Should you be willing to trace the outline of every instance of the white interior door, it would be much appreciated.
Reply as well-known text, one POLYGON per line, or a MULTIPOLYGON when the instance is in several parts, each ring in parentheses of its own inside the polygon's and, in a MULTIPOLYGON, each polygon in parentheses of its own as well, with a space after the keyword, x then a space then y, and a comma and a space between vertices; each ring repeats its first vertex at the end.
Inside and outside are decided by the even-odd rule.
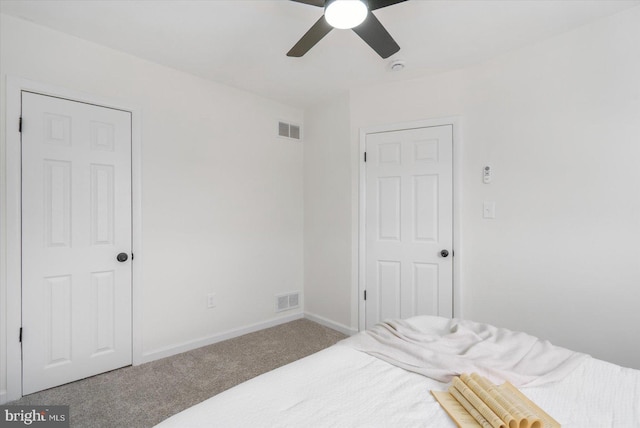
POLYGON ((132 280, 131 257, 132 236, 131 185, 131 116, 128 112, 26 92, 22 92, 22 259, 23 395, 132 364, 132 280), (125 262, 116 260, 119 252, 129 257, 125 262))
POLYGON ((365 247, 366 327, 369 328, 384 319, 428 315, 452 316, 453 304, 453 183, 452 126, 448 125, 369 134, 366 135, 366 204, 365 247))

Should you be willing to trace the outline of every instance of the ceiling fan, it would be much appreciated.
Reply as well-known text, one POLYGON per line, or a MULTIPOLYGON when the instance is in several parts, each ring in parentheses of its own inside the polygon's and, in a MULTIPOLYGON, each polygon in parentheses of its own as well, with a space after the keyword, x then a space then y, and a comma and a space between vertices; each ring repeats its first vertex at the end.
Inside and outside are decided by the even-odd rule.
POLYGON ((372 11, 406 1, 407 0, 292 0, 292 1, 325 8, 324 15, 309 29, 286 55, 290 57, 300 57, 305 54, 334 28, 343 29, 351 29, 383 58, 387 58, 400 50, 399 46, 372 12, 372 11))

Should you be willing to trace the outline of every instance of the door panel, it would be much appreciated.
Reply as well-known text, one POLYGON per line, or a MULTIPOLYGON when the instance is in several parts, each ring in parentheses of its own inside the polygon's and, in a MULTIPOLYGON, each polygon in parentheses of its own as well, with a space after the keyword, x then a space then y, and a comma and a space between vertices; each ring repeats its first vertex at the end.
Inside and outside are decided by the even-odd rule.
POLYGON ((400 241, 401 225, 401 197, 400 193, 401 187, 401 182, 400 177, 382 177, 378 179, 378 206, 376 207, 379 213, 378 218, 378 227, 379 233, 377 238, 381 241, 400 241))
POLYGON ((131 260, 121 264, 115 257, 120 252, 131 253, 131 116, 128 112, 31 93, 22 92, 22 201, 23 395, 131 364, 132 353, 131 340, 131 260))
POLYGON ((405 318, 422 314, 452 316, 453 302, 452 256, 442 257, 439 252, 445 248, 452 254, 453 230, 453 185, 452 126, 439 126, 371 134, 366 135, 366 217, 365 280, 367 292, 365 324, 368 328, 387 318, 405 318))

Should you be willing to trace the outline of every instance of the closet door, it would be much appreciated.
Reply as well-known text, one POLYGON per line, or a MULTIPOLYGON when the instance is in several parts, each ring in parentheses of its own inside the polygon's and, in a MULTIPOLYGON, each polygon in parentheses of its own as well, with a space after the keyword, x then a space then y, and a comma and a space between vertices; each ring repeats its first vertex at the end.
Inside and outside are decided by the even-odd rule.
POLYGON ((452 261, 453 225, 453 172, 452 125, 366 134, 366 246, 365 250, 366 324, 367 329, 383 319, 428 315, 452 316, 453 300, 453 265, 452 261))
POLYGON ((127 112, 23 91, 22 96, 22 196, 23 394, 27 394, 132 364, 132 279, 131 258, 132 236, 131 195, 131 114, 127 112))

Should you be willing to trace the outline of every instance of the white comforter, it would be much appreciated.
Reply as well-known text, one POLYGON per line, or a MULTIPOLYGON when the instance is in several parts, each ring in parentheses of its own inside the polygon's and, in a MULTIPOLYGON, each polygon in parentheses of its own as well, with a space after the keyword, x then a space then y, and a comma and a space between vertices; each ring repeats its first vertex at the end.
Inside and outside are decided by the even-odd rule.
MULTIPOLYGON (((172 417, 160 424, 160 428, 219 427, 417 427, 454 428, 454 424, 429 393, 430 389, 445 390, 449 385, 395 366, 378 358, 343 345, 337 345, 248 381, 172 417)), ((520 388, 524 393, 565 427, 588 428, 640 428, 640 371, 627 369, 585 356, 578 366, 561 380, 541 386, 520 388)))
POLYGON ((441 382, 450 382, 454 376, 475 372, 498 384, 507 380, 515 386, 540 386, 563 379, 583 362, 587 355, 559 347, 531 335, 468 320, 443 318, 434 316, 419 316, 406 320, 387 320, 376 325, 371 329, 344 340, 341 344, 360 350, 406 370, 411 371, 441 382))

